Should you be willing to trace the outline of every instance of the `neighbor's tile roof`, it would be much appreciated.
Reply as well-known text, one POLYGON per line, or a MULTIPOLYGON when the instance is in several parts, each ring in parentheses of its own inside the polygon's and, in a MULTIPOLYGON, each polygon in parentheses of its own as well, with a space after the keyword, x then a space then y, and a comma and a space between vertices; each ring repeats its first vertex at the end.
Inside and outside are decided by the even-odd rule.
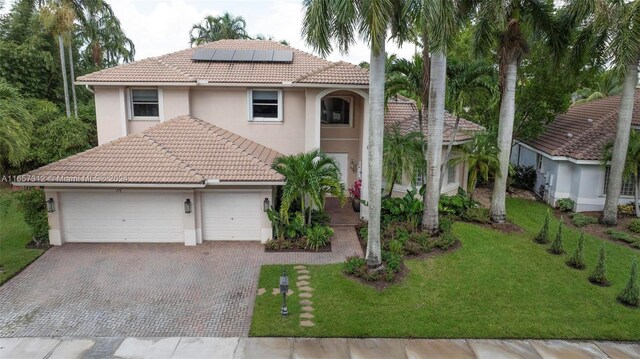
MULTIPOLYGON (((547 125, 544 132, 537 139, 521 141, 524 143, 553 156, 562 156, 582 160, 601 160, 604 145, 615 138, 621 96, 611 96, 606 98, 572 106, 567 112, 556 117, 555 121, 547 125)), ((640 127, 640 91, 636 90, 632 124, 640 127)))
MULTIPOLYGON (((396 123, 400 128, 401 132, 419 132, 419 121, 417 108, 415 102, 405 97, 398 96, 397 99, 390 99, 387 104, 387 109, 385 115, 385 126, 388 128, 396 123)), ((475 132, 484 130, 484 127, 465 119, 461 118, 460 119, 455 137, 454 142, 460 142, 470 140, 475 132)), ((455 116, 445 111, 444 135, 443 139, 444 143, 448 143, 452 141, 454 126, 455 128, 455 116)), ((425 112, 424 117, 423 132, 426 137, 427 134, 427 121, 425 112)))
POLYGON ((103 183, 190 184, 202 183, 207 179, 216 179, 223 182, 252 181, 282 181, 283 177, 274 171, 270 166, 273 160, 279 153, 275 151, 206 122, 187 116, 182 116, 159 124, 139 134, 133 134, 37 169, 23 176, 25 182, 103 183))
POLYGON ((180 51, 106 69, 78 77, 79 82, 175 82, 194 83, 198 80, 207 80, 213 83, 263 83, 280 84, 284 82, 299 83, 368 85, 368 70, 343 62, 331 62, 313 55, 273 41, 261 40, 220 40, 180 51), (190 59, 197 48, 227 49, 236 50, 293 50, 293 63, 195 62, 190 59))

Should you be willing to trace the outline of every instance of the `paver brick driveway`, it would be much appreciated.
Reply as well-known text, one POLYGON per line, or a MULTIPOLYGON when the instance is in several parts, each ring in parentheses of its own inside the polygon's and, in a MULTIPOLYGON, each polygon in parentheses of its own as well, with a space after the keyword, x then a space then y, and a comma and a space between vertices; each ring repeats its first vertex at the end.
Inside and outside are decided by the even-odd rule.
POLYGON ((21 273, 0 287, 0 337, 53 336, 94 336, 98 337, 125 336, 151 337, 160 336, 244 336, 248 334, 259 272, 261 264, 323 264, 344 261, 345 257, 361 253, 353 227, 336 227, 332 253, 266 253, 258 242, 209 242, 193 247, 187 247, 181 244, 67 244, 51 249, 21 273))

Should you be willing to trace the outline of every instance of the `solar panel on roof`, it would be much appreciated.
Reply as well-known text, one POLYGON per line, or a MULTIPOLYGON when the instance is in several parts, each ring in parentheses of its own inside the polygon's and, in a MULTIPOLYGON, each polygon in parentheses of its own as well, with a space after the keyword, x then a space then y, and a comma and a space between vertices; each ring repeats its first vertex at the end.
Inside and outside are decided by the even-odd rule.
POLYGON ((293 51, 289 50, 275 50, 274 53, 272 61, 275 62, 292 62, 293 58, 293 51))
POLYGON ((217 49, 211 60, 212 61, 231 61, 234 53, 234 50, 222 49, 217 49))
POLYGON ((198 48, 192 56, 192 60, 197 61, 211 61, 212 58, 216 50, 215 49, 203 48, 198 48))
POLYGON ((233 53, 232 61, 245 62, 251 62, 254 55, 255 50, 236 50, 234 54, 233 53))
POLYGON ((256 50, 253 57, 253 62, 271 62, 272 60, 274 51, 272 50, 256 50))

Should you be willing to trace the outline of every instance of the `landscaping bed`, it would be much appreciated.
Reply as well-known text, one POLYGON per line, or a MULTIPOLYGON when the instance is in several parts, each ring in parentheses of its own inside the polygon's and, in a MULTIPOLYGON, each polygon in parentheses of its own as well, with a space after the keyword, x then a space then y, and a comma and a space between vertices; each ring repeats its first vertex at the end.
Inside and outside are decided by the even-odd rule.
POLYGON ((634 249, 640 249, 640 233, 635 233, 629 230, 629 226, 634 220, 638 220, 638 217, 627 215, 620 215, 616 226, 608 226, 600 224, 597 221, 602 212, 589 212, 571 213, 563 212, 556 208, 553 211, 554 217, 559 220, 562 216, 566 225, 570 227, 595 237, 634 249), (612 231, 616 233, 625 235, 630 239, 626 240, 621 240, 622 236, 611 235, 612 231), (579 216, 579 220, 573 217, 579 216))
MULTIPOLYGON (((314 327, 302 328, 296 320, 301 313, 294 294, 288 319, 279 316, 281 297, 260 295, 256 300, 250 336, 359 337, 453 338, 558 339, 640 340, 640 310, 620 305, 616 299, 628 281, 630 259, 640 257, 640 252, 586 235, 584 241, 585 270, 575 270, 565 264, 576 245, 580 232, 568 225, 564 230, 565 255, 552 255, 542 246, 532 240, 540 230, 548 206, 538 202, 509 198, 506 204, 510 220, 523 229, 524 233, 505 233, 480 225, 458 222, 451 229, 462 245, 453 252, 428 258, 406 259, 404 263, 408 271, 402 281, 381 291, 342 275, 344 264, 307 266, 312 279, 314 327), (602 287, 591 284, 588 279, 597 262, 602 242, 606 251, 607 277, 612 286, 602 287)), ((272 288, 282 270, 283 266, 263 266, 259 287, 272 288)), ((552 216, 549 236, 554 237, 559 222, 552 216)))

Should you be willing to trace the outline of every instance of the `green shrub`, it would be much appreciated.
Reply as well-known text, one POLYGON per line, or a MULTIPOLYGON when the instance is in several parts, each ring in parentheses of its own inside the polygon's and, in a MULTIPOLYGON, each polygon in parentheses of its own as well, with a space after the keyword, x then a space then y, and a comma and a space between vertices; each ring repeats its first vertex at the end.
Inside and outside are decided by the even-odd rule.
POLYGON ((409 189, 403 198, 394 197, 383 197, 381 205, 381 221, 383 226, 387 226, 389 224, 400 222, 406 222, 410 223, 414 230, 420 225, 424 206, 421 196, 420 197, 415 189, 409 189))
POLYGON ((450 231, 452 229, 453 221, 452 217, 450 216, 441 216, 439 219, 439 229, 441 233, 450 231))
POLYGON ((563 219, 562 216, 559 222, 558 229, 556 236, 549 249, 549 253, 556 255, 561 255, 565 254, 563 243, 563 219))
POLYGON ((328 213, 324 210, 319 210, 313 209, 311 212, 311 225, 317 225, 326 226, 330 224, 331 219, 328 213))
POLYGON ((629 280, 623 291, 619 294, 618 299, 621 303, 631 306, 640 306, 640 289, 638 285, 638 267, 637 258, 633 256, 632 262, 629 280))
POLYGON ((19 191, 14 194, 17 200, 18 208, 23 214, 24 220, 30 229, 33 241, 39 246, 47 244, 49 240, 48 233, 49 228, 47 214, 45 195, 43 190, 37 189, 28 189, 19 191))
POLYGON ((593 217, 585 215, 581 213, 576 213, 570 216, 572 221, 571 222, 577 227, 581 228, 588 225, 597 223, 597 219, 593 217))
POLYGON ((397 272, 400 270, 402 263, 402 255, 396 253, 384 251, 382 253, 382 258, 385 263, 386 263, 387 269, 394 271, 392 272, 397 272))
POLYGON ((433 246, 433 242, 430 235, 426 232, 416 232, 411 234, 410 234, 408 243, 412 243, 413 242, 419 244, 424 252, 430 252, 433 246))
POLYGON ((402 241, 395 239, 397 240, 391 240, 389 243, 389 251, 394 254, 403 255, 404 255, 404 245, 402 241))
POLYGON ((475 208, 470 208, 461 215, 462 219, 468 222, 485 223, 490 223, 490 213, 489 209, 482 207, 477 207, 475 208))
POLYGON ((618 205, 618 214, 621 215, 631 215, 635 214, 635 211, 634 202, 629 202, 629 203, 621 205, 618 205))
POLYGON ((629 222, 628 227, 629 230, 636 233, 640 233, 640 219, 634 219, 629 222))
POLYGON ((535 167, 531 166, 518 165, 513 168, 514 171, 513 176, 513 186, 518 188, 525 189, 533 189, 535 185, 537 179, 537 175, 535 167))
POLYGON ((452 231, 445 231, 447 232, 443 232, 435 242, 435 246, 440 249, 445 250, 446 250, 452 247, 456 243, 457 239, 453 234, 452 231))
POLYGON ((368 237, 368 227, 369 226, 365 225, 359 229, 359 234, 361 239, 362 238, 366 240, 368 237))
POLYGON ((556 204, 557 208, 562 212, 569 212, 573 210, 575 203, 571 198, 564 198, 556 200, 556 204))
POLYGON ((275 238, 271 240, 270 240, 265 243, 265 249, 268 250, 275 250, 273 251, 290 249, 294 247, 294 243, 290 240, 282 238, 275 238))
POLYGON ((417 255, 422 253, 426 251, 422 244, 412 240, 408 240, 404 245, 404 251, 408 254, 413 255, 417 255))
POLYGON ((478 203, 465 194, 463 193, 459 193, 453 196, 441 195, 439 203, 439 213, 442 215, 452 215, 458 217, 460 216, 469 209, 477 207, 478 203))
POLYGON ((286 238, 297 238, 302 237, 305 233, 305 225, 304 216, 301 212, 293 213, 289 219, 288 223, 285 223, 284 228, 284 233, 286 238))
POLYGON ((625 232, 615 230, 615 229, 611 228, 606 231, 606 232, 612 239, 625 242, 631 244, 640 241, 640 239, 639 238, 625 232))
POLYGON ((330 240, 334 233, 330 227, 326 226, 317 225, 312 227, 308 227, 306 230, 306 238, 305 249, 309 249, 317 251, 328 244, 330 240))
POLYGON ((356 256, 351 256, 353 257, 348 257, 343 266, 343 271, 348 274, 354 275, 358 273, 363 267, 364 267, 366 271, 366 262, 365 258, 360 257, 356 256))
POLYGON ((548 209, 545 215, 544 222, 544 223, 539 233, 534 239, 534 241, 538 243, 543 244, 549 243, 549 236, 550 214, 550 210, 548 209))
POLYGON ((581 270, 586 268, 584 257, 584 233, 581 233, 578 242, 577 246, 570 259, 565 263, 570 267, 581 270))
POLYGON ((589 281, 596 284, 603 286, 608 286, 609 282, 607 277, 606 258, 606 252, 605 247, 603 243, 600 249, 597 264, 593 271, 589 277, 589 281))

